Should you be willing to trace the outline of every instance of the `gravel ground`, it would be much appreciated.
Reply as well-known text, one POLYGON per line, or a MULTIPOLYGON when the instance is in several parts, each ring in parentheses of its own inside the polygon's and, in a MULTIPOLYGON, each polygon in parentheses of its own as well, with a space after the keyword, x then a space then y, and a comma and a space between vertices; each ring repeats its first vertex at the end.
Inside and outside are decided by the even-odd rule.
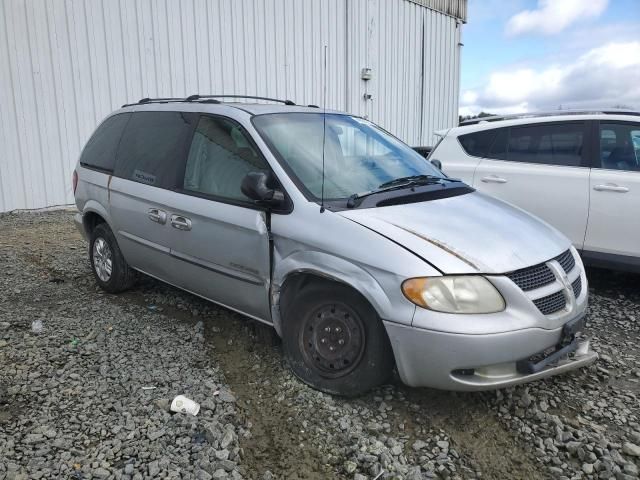
POLYGON ((317 392, 296 381, 284 364, 279 343, 268 328, 156 281, 142 278, 132 291, 117 296, 105 294, 95 287, 88 264, 86 245, 74 229, 70 212, 7 214, 0 217, 0 480, 22 478, 119 478, 384 479, 444 479, 637 478, 640 461, 640 367, 639 361, 640 277, 593 270, 589 272, 591 294, 588 333, 602 360, 585 370, 520 387, 493 392, 466 394, 407 388, 397 381, 357 399, 344 400, 317 392), (195 400, 203 406, 197 417, 168 412, 169 402, 179 393, 195 400))

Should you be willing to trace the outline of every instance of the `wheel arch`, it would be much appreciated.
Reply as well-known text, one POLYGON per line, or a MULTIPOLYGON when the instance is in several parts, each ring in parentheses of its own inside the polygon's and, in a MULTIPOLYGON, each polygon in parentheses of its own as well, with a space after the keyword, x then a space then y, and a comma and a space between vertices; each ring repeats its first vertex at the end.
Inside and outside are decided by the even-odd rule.
POLYGON ((94 227, 100 223, 106 223, 113 232, 113 230, 109 215, 105 208, 99 203, 93 200, 89 200, 85 205, 82 212, 82 220, 83 226, 88 238, 89 238, 94 227))
POLYGON ((337 283, 348 287, 365 299, 377 313, 380 318, 385 318, 392 309, 391 301, 377 280, 368 272, 361 267, 344 259, 320 252, 298 252, 277 263, 274 272, 272 287, 272 317, 274 326, 279 335, 282 336, 282 319, 286 308, 295 294, 310 283, 337 283))

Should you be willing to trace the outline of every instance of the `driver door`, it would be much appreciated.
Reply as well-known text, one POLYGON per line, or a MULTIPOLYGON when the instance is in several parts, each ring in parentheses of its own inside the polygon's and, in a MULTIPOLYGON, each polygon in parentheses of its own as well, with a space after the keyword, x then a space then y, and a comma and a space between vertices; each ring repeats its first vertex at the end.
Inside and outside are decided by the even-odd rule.
POLYGON ((268 165, 240 125, 225 117, 201 115, 188 154, 181 185, 172 195, 167 222, 169 226, 169 243, 172 257, 179 261, 173 273, 176 285, 259 320, 271 322, 269 297, 270 275, 270 255, 269 236, 266 225, 266 212, 259 208, 240 191, 241 181, 249 171, 268 171, 268 165))

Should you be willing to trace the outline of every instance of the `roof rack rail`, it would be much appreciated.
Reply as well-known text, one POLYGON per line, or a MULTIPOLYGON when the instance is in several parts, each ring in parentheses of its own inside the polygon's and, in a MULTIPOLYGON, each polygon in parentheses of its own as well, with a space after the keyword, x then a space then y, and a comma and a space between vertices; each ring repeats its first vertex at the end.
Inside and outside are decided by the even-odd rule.
POLYGON ((611 114, 640 116, 640 111, 621 109, 615 109, 575 109, 565 110, 545 111, 503 115, 489 116, 466 120, 459 123, 459 126, 463 126, 472 125, 484 122, 490 122, 515 119, 528 118, 534 118, 550 116, 575 115, 586 114, 611 114))
POLYGON ((151 103, 159 103, 176 102, 181 101, 184 99, 176 97, 156 98, 150 98, 146 97, 141 99, 137 102, 125 104, 120 108, 122 108, 135 105, 151 103))
POLYGON ((286 99, 285 100, 259 96, 241 95, 204 95, 194 94, 186 98, 185 101, 189 102, 193 101, 197 101, 201 99, 231 98, 238 98, 258 100, 262 100, 280 103, 287 105, 296 105, 293 101, 286 99))
POLYGON ((222 103, 215 99, 222 98, 240 98, 258 100, 262 100, 280 103, 287 105, 297 105, 292 101, 287 99, 285 100, 259 96, 239 95, 203 95, 196 94, 183 98, 176 97, 156 98, 151 98, 145 97, 134 103, 125 104, 120 108, 137 105, 153 103, 185 102, 190 102, 199 101, 211 103, 222 103))

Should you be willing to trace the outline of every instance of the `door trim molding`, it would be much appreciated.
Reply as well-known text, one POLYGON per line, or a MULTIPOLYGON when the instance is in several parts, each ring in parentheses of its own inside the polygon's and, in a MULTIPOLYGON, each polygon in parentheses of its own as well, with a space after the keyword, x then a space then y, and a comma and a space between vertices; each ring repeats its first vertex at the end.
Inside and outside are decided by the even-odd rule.
POLYGON ((163 246, 123 231, 117 232, 127 239, 165 254, 177 259, 219 274, 255 285, 260 286, 264 285, 264 281, 252 276, 220 265, 205 261, 205 260, 172 250, 168 247, 163 246))
POLYGON ((260 286, 264 285, 264 282, 253 276, 247 275, 235 270, 229 269, 221 265, 206 261, 202 259, 173 250, 167 252, 174 258, 219 274, 255 285, 260 286))

